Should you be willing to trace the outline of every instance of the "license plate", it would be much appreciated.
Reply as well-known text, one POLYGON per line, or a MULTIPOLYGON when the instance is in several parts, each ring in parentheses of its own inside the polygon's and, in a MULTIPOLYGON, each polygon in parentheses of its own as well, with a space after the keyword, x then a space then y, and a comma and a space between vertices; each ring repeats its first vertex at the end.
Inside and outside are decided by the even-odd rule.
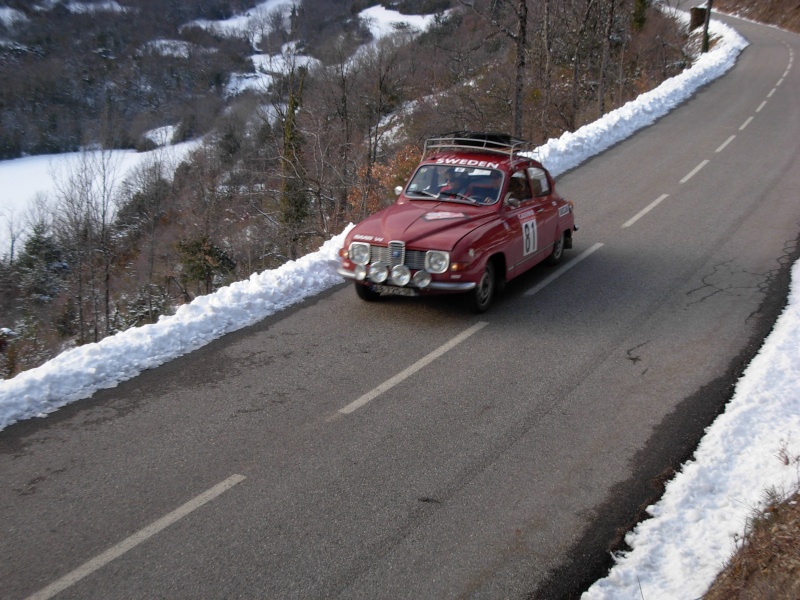
POLYGON ((373 286, 373 291, 388 295, 409 296, 411 297, 419 295, 413 288, 397 287, 377 284, 373 286))

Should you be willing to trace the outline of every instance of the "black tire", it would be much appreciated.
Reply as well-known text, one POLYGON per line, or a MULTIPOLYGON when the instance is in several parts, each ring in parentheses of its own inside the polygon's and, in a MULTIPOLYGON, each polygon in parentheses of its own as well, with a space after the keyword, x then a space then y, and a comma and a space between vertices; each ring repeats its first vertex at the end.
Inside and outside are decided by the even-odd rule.
POLYGON ((479 314, 485 312, 491 304, 497 289, 497 282, 494 263, 490 260, 486 264, 484 272, 482 277, 476 288, 467 293, 467 306, 470 311, 479 314))
POLYGON ((566 244, 565 242, 566 238, 566 232, 562 232, 562 233, 553 245, 552 250, 550 254, 545 261, 548 265, 555 265, 561 262, 563 257, 566 244))
POLYGON ((354 286, 357 294, 359 298, 365 301, 370 302, 377 301, 380 297, 380 293, 373 291, 369 286, 359 283, 354 282, 354 286))

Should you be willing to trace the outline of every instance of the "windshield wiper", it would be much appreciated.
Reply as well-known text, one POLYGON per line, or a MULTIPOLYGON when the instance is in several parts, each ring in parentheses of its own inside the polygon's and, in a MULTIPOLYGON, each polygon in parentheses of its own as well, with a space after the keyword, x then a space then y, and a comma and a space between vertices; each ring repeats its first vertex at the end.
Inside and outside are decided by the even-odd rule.
POLYGON ((461 200, 473 203, 477 202, 473 198, 463 195, 457 192, 449 191, 442 191, 439 195, 446 195, 457 198, 461 200))
POLYGON ((417 195, 422 195, 435 199, 439 200, 439 195, 433 193, 426 190, 417 190, 413 192, 410 192, 417 195))

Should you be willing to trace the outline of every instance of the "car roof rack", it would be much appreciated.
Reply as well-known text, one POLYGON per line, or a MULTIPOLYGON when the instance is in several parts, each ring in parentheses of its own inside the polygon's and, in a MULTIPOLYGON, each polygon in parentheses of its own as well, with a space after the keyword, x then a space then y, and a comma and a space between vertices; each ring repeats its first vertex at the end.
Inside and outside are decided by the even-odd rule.
POLYGON ((450 150, 488 152, 510 156, 522 152, 534 152, 534 146, 529 142, 517 139, 505 133, 483 132, 455 131, 428 138, 425 142, 423 157, 435 151, 450 150))

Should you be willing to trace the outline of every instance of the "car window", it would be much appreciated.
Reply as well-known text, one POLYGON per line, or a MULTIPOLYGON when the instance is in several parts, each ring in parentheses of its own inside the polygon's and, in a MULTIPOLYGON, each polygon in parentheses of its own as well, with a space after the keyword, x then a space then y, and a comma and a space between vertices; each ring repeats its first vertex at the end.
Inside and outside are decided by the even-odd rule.
POLYGON ((534 196, 542 196, 550 193, 550 187, 546 172, 542 169, 537 167, 532 167, 528 169, 528 174, 532 183, 534 196))
POLYGON ((532 196, 529 184, 524 172, 522 171, 517 171, 512 176, 509 185, 509 193, 512 198, 522 201, 531 198, 532 196))

